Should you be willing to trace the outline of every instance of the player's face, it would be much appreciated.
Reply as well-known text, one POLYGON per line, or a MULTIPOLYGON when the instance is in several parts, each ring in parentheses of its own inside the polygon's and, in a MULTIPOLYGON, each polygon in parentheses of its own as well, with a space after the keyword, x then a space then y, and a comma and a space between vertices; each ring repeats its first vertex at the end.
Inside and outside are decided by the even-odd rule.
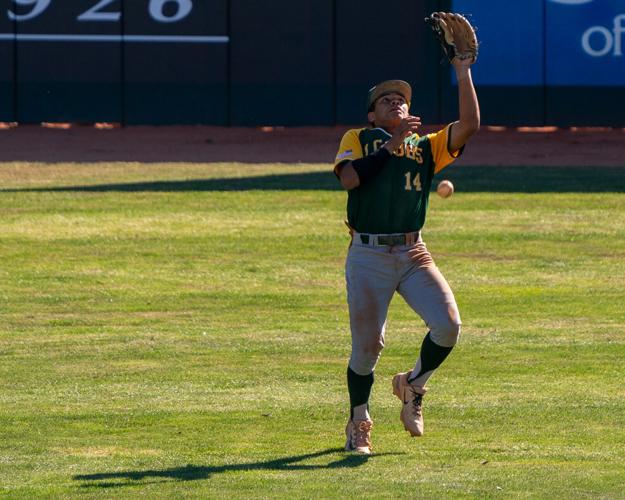
POLYGON ((380 127, 392 129, 400 123, 402 119, 408 116, 408 104, 403 96, 397 93, 391 93, 382 96, 375 101, 374 108, 368 115, 369 121, 380 127))

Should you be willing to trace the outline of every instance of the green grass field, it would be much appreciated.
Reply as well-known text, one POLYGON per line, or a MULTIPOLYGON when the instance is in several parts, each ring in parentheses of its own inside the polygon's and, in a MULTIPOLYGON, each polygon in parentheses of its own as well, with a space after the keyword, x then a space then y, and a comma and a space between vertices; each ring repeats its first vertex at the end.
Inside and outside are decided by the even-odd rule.
POLYGON ((398 421, 399 407, 389 388, 392 374, 412 367, 426 328, 398 296, 389 314, 386 348, 377 370, 372 404, 374 457, 347 456, 342 450, 347 407, 345 371, 350 346, 343 273, 348 237, 343 225, 345 197, 325 165, 171 164, 1 164, 0 170, 0 497, 171 498, 625 498, 625 168, 506 168, 450 167, 448 175, 456 184, 456 194, 446 201, 432 195, 424 239, 456 293, 464 324, 461 343, 431 380, 425 404, 426 436, 411 440, 398 421))

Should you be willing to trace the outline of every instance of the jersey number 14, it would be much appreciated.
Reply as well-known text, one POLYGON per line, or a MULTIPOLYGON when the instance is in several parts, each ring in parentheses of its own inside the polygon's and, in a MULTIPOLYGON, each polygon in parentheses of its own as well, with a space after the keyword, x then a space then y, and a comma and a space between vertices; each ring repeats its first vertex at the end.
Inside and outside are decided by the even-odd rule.
POLYGON ((405 188, 406 191, 412 191, 413 187, 414 186, 415 191, 422 191, 422 188, 420 178, 420 173, 417 173, 411 183, 411 171, 410 173, 409 171, 405 173, 405 177, 406 181, 405 188))

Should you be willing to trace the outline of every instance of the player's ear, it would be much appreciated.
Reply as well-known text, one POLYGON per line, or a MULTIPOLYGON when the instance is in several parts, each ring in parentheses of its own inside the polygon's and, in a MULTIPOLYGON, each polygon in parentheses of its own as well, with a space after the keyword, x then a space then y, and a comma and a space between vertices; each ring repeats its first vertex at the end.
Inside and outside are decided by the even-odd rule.
POLYGON ((375 113, 373 111, 369 111, 371 112, 368 112, 367 117, 369 123, 373 123, 375 120, 375 113))

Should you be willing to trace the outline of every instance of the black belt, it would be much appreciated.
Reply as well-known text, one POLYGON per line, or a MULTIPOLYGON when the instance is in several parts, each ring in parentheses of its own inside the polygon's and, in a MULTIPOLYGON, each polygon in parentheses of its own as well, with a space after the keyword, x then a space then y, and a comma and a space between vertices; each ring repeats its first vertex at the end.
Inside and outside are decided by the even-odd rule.
POLYGON ((419 231, 401 234, 366 234, 360 233, 358 235, 362 244, 369 245, 387 246, 402 245, 410 245, 415 243, 419 237, 419 231))

